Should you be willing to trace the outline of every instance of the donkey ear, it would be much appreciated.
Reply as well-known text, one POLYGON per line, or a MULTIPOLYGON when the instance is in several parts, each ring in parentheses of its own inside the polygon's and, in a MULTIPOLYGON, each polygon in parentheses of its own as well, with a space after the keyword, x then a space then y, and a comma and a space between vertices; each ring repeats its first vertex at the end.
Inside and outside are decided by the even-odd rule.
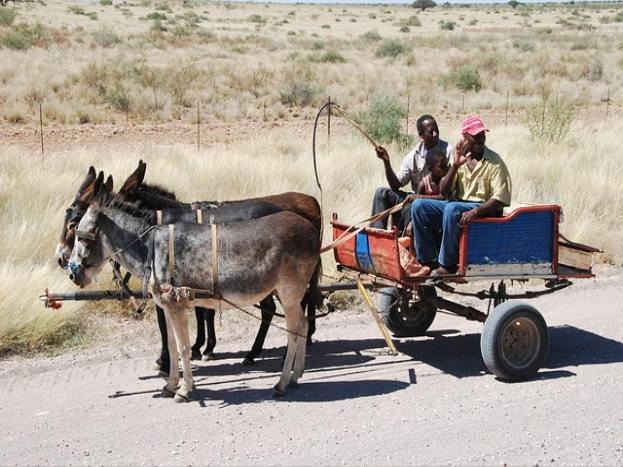
POLYGON ((103 182, 104 176, 104 172, 100 171, 97 177, 88 184, 82 192, 77 198, 77 200, 80 204, 87 205, 91 202, 95 194, 99 189, 103 182))
POLYGON ((109 175, 104 185, 109 193, 111 193, 113 189, 113 179, 112 175, 109 175))
POLYGON ((121 189, 120 188, 120 193, 126 194, 131 192, 137 189, 143 182, 145 174, 146 169, 146 165, 141 159, 137 168, 128 178, 124 183, 121 189))
POLYGON ((79 188, 74 200, 77 201, 87 188, 89 185, 93 183, 96 178, 96 172, 93 166, 90 166, 90 167, 86 176, 82 182, 79 188))

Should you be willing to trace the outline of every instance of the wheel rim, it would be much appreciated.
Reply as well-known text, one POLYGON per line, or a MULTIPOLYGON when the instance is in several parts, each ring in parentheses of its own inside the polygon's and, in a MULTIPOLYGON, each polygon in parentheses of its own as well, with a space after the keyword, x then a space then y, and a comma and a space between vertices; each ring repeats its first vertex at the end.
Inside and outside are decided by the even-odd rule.
POLYGON ((431 306, 425 301, 423 296, 419 296, 419 300, 415 300, 411 295, 405 294, 399 299, 397 309, 397 315, 401 322, 410 327, 414 327, 419 325, 426 320, 429 313, 431 313, 431 306))
POLYGON ((509 321, 504 328, 501 337, 501 353, 504 360, 508 365, 517 370, 521 370, 527 368, 534 362, 538 355, 541 345, 541 339, 536 325, 533 321, 526 317, 518 317, 509 321))

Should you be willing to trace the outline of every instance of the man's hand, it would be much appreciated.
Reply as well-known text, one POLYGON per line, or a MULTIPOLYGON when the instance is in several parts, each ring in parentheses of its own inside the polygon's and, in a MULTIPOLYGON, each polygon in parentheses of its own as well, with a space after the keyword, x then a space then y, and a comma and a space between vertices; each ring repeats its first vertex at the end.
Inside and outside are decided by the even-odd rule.
POLYGON ((467 152, 469 143, 464 137, 457 144, 455 148, 454 154, 453 165, 457 167, 457 168, 464 164, 471 155, 471 152, 467 152))
POLYGON ((375 148, 377 157, 385 162, 389 162, 389 156, 386 150, 386 149, 381 146, 378 146, 375 148))
POLYGON ((470 210, 463 213, 462 214, 459 223, 462 225, 464 225, 476 218, 480 216, 480 211, 478 208, 474 208, 470 210))

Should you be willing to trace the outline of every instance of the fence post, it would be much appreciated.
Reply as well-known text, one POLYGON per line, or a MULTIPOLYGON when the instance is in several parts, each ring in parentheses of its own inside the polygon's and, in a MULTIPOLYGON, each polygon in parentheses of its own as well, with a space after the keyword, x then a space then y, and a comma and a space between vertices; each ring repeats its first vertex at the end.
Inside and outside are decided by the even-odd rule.
POLYGON ((200 149, 200 104, 201 103, 197 102, 197 150, 199 153, 200 149))
POLYGON ((508 120, 509 102, 509 97, 510 91, 507 91, 506 101, 505 118, 505 126, 507 126, 508 120))
POLYGON ((43 127, 42 108, 42 102, 40 99, 39 103, 39 107, 40 127, 40 133, 41 151, 43 162, 45 162, 44 149, 43 127))

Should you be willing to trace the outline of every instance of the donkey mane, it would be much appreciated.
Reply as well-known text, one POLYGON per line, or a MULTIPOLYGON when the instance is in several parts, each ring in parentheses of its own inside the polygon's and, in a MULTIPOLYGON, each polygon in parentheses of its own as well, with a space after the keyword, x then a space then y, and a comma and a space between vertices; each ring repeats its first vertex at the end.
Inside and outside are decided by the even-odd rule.
POLYGON ((153 194, 172 199, 173 200, 177 200, 175 193, 157 184, 153 184, 143 183, 138 190, 140 190, 153 194))
POLYGON ((107 204, 106 209, 118 209, 134 217, 140 218, 147 222, 153 222, 153 211, 145 208, 140 204, 142 203, 127 201, 114 197, 113 197, 111 201, 107 204))

